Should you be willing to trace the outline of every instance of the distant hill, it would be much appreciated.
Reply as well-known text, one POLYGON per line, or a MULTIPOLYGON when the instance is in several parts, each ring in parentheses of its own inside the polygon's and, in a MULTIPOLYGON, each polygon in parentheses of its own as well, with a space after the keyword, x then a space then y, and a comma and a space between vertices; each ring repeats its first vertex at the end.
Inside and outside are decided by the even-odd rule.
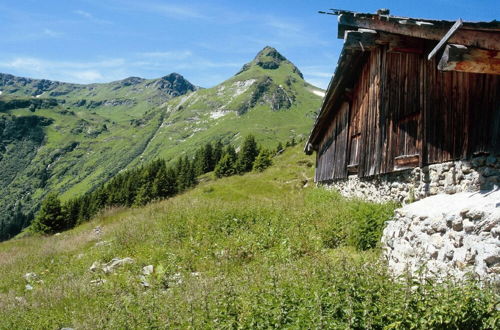
POLYGON ((299 69, 273 48, 266 47, 234 76, 213 88, 203 89, 194 85, 175 72, 159 79, 145 79, 133 77, 109 83, 83 85, 18 77, 0 73, 0 168, 4 174, 0 179, 0 239, 5 239, 17 233, 30 222, 42 199, 51 191, 60 192, 64 199, 87 192, 125 169, 159 157, 169 160, 183 154, 190 154, 203 143, 220 140, 238 147, 244 136, 252 132, 264 146, 273 146, 292 137, 300 138, 309 131, 316 111, 320 106, 322 90, 305 82, 299 69))

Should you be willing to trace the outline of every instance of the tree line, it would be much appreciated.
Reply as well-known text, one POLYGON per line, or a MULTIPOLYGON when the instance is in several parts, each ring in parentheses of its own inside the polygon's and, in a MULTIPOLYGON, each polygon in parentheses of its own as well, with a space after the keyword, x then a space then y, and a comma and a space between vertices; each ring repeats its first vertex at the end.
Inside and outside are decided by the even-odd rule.
MULTIPOLYGON (((272 165, 272 157, 284 149, 280 142, 275 150, 264 149, 258 145, 253 135, 248 135, 244 141, 238 153, 231 144, 224 146, 220 140, 214 144, 209 143, 198 149, 192 157, 185 156, 181 157, 170 166, 164 159, 155 160, 139 167, 119 173, 110 180, 93 191, 62 203, 57 193, 49 193, 42 203, 41 207, 29 229, 34 232, 53 233, 70 229, 81 223, 90 219, 102 210, 108 207, 124 206, 128 207, 144 205, 153 201, 171 197, 192 187, 198 183, 197 176, 214 171, 215 177, 220 178, 253 171, 262 171, 272 165)), ((287 146, 295 145, 295 138, 287 142, 287 146)))

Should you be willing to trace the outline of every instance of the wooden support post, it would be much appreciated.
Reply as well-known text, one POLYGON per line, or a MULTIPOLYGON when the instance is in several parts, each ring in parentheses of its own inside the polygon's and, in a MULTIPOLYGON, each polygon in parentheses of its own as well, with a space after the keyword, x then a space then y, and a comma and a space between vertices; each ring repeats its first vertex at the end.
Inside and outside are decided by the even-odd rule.
POLYGON ((495 74, 500 75, 500 52, 496 50, 487 50, 459 45, 451 44, 446 46, 442 57, 438 65, 438 69, 444 71, 457 71, 475 73, 495 74))
POLYGON ((455 22, 455 23, 442 39, 439 42, 434 49, 430 52, 428 56, 428 60, 431 60, 435 55, 448 41, 458 30, 463 24, 463 21, 460 19, 455 22))

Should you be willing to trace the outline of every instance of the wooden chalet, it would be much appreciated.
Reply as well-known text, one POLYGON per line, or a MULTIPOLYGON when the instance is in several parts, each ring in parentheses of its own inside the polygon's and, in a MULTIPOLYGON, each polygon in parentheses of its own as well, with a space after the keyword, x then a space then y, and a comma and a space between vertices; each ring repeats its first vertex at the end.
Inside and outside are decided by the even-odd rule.
POLYGON ((388 10, 380 10, 375 14, 357 13, 339 10, 333 10, 327 14, 338 15, 338 37, 345 40, 335 73, 329 85, 323 104, 305 148, 306 153, 317 152, 316 174, 315 181, 326 182, 344 178, 354 174, 365 177, 453 160, 466 159, 477 153, 500 153, 500 22, 479 23, 427 20, 390 16, 388 10))

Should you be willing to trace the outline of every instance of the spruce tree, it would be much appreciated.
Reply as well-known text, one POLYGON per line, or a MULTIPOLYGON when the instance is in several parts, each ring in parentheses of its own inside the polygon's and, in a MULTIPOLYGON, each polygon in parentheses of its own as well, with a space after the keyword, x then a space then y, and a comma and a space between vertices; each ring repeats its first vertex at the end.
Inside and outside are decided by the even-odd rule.
POLYGON ((271 153, 270 151, 266 149, 262 149, 259 154, 256 158, 254 163, 253 166, 253 170, 258 172, 262 172, 263 171, 267 168, 272 165, 271 153))
POLYGON ((243 143, 242 147, 238 155, 236 166, 237 172, 240 173, 251 171, 253 166, 253 163, 259 152, 258 149, 257 144, 253 135, 248 135, 245 139, 243 143))
POLYGON ((219 140, 218 140, 215 145, 213 149, 213 159, 214 169, 216 165, 219 162, 223 155, 224 150, 222 142, 219 140))
POLYGON ((37 232, 48 233, 54 233, 63 230, 67 228, 60 201, 56 193, 49 193, 45 199, 42 203, 41 208, 33 222, 33 230, 37 232))
POLYGON ((153 196, 156 198, 166 198, 172 196, 177 192, 177 188, 175 171, 172 169, 164 167, 159 170, 156 177, 153 182, 152 189, 153 196))
POLYGON ((211 144, 206 144, 206 145, 203 151, 204 151, 203 156, 204 154, 204 173, 207 173, 214 170, 215 165, 213 157, 213 148, 211 144))
POLYGON ((217 164, 214 171, 215 176, 218 178, 230 176, 236 174, 235 166, 234 161, 234 157, 230 153, 226 153, 222 158, 217 164))

